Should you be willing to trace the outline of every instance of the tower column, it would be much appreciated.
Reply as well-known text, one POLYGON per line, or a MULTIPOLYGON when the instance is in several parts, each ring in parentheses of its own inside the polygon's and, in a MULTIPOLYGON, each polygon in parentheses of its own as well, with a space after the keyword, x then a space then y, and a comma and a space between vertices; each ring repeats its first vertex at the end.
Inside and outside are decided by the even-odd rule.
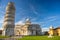
POLYGON ((6 8, 6 12, 3 25, 3 31, 2 35, 11 36, 15 35, 14 34, 14 30, 15 24, 14 25, 15 21, 15 7, 13 2, 9 2, 6 8))

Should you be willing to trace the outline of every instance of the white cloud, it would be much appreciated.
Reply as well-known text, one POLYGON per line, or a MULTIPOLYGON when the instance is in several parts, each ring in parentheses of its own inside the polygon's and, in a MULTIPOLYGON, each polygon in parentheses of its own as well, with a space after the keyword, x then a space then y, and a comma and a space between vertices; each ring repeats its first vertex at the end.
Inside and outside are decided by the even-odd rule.
MULTIPOLYGON (((16 21, 15 25, 18 24, 24 24, 27 18, 26 16, 25 18, 23 18, 17 22, 16 21)), ((30 17, 28 18, 32 20, 29 20, 33 23, 37 23, 39 22, 34 22, 38 19, 30 17)))
POLYGON ((37 20, 36 16, 35 18, 31 18, 31 21, 36 21, 37 20))
POLYGON ((52 16, 47 18, 48 21, 46 22, 49 22, 57 20, 58 16, 52 16))
POLYGON ((57 20, 57 16, 50 16, 52 17, 48 17, 46 22, 51 22, 57 20))
POLYGON ((49 31, 49 28, 42 28, 42 32, 49 31))
POLYGON ((49 23, 53 23, 52 22, 57 20, 58 16, 50 16, 52 17, 48 17, 42 20, 44 21, 40 22, 41 26, 44 27, 48 25, 49 23))
POLYGON ((50 17, 46 18, 48 19, 53 19, 57 17, 58 16, 52 16, 50 17))
POLYGON ((34 6, 31 4, 30 3, 30 8, 34 14, 38 15, 39 14, 36 10, 34 6))
POLYGON ((51 19, 47 21, 50 22, 57 20, 58 19, 53 18, 55 19, 51 19))
POLYGON ((0 23, 3 23, 4 19, 4 16, 1 16, 0 19, 0 23))
POLYGON ((47 22, 51 22, 57 20, 58 17, 56 16, 52 16, 50 17, 43 19, 45 21, 41 23, 47 22))
POLYGON ((3 21, 4 21, 4 17, 5 11, 4 12, 5 8, 5 7, 6 6, 2 5, 0 7, 1 11, 0 9, 0 29, 2 29, 3 21))
POLYGON ((38 14, 38 12, 34 10, 33 11, 37 16, 38 14))
POLYGON ((21 20, 17 22, 16 21, 15 25, 18 24, 22 24, 23 25, 24 24, 22 20, 21 20))
POLYGON ((3 30, 3 28, 0 28, 0 30, 3 30))
POLYGON ((0 24, 0 30, 4 29, 2 27, 4 19, 4 17, 2 15, 0 18, 0 22, 1 26, 0 24))
POLYGON ((42 20, 44 20, 48 22, 48 21, 53 20, 51 21, 57 20, 58 16, 49 16, 51 17, 47 17, 42 20))
POLYGON ((19 24, 24 25, 25 18, 22 18, 21 20, 15 23, 15 25, 19 24))

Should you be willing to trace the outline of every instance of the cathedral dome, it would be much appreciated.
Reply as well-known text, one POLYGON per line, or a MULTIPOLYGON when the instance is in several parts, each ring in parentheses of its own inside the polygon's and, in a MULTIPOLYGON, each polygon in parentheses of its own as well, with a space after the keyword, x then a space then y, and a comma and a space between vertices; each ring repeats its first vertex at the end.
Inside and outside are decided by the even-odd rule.
POLYGON ((31 22, 29 18, 27 18, 25 24, 31 24, 31 22))
POLYGON ((27 17, 26 21, 30 21, 29 17, 28 19, 27 17))

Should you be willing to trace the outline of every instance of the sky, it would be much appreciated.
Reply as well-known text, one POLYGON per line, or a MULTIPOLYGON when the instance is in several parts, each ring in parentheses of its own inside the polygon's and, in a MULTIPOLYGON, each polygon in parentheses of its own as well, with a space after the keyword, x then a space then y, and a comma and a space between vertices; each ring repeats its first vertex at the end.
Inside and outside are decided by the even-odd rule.
POLYGON ((9 2, 14 2, 16 10, 15 13, 15 24, 19 24, 17 23, 22 24, 23 24, 23 22, 27 19, 25 18, 30 18, 31 22, 34 23, 35 23, 40 25, 42 29, 48 30, 48 29, 51 25, 55 28, 60 26, 60 1, 58 0, 0 0, 0 30, 2 28, 5 14, 6 12, 6 10, 5 10, 8 3, 9 2))

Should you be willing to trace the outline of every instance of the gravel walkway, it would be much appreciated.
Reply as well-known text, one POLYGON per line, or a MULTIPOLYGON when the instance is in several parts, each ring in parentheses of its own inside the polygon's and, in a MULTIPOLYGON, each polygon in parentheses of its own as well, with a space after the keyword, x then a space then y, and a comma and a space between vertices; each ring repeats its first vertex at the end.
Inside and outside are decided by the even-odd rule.
POLYGON ((0 40, 17 40, 19 38, 23 38, 20 36, 15 37, 17 36, 13 37, 1 39, 0 40))

